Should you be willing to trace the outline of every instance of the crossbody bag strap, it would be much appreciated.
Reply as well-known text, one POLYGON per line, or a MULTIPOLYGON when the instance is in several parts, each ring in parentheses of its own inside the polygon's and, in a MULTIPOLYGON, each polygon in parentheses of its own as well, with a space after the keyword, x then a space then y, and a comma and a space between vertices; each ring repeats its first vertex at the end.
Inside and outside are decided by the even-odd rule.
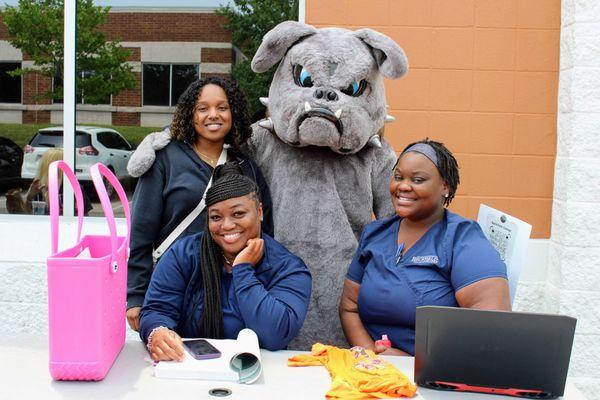
MULTIPOLYGON (((152 253, 154 262, 156 262, 172 244, 194 220, 198 217, 205 207, 205 198, 208 190, 211 186, 213 177, 212 175, 208 183, 200 201, 196 207, 192 210, 168 236, 152 253)), ((227 160, 227 150, 226 145, 224 145, 216 166, 224 164, 227 160)))

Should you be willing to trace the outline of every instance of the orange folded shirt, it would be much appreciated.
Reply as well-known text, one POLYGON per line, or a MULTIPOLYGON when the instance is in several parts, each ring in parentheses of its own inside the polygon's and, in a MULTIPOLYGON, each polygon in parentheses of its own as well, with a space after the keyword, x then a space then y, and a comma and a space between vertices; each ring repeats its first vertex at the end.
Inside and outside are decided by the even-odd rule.
POLYGON ((332 379, 331 389, 326 394, 326 398, 360 399, 369 398, 413 397, 417 390, 416 385, 409 381, 407 377, 390 364, 379 357, 374 353, 359 346, 354 347, 348 350, 316 343, 312 346, 312 355, 297 355, 288 359, 288 365, 293 367, 322 365, 326 367, 332 379))

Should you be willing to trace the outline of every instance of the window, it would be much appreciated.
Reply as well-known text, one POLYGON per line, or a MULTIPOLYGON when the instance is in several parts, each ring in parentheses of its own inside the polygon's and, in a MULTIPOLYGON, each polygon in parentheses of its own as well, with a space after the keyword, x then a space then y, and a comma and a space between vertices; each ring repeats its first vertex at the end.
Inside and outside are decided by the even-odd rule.
POLYGON ((124 139, 118 134, 113 132, 107 131, 109 132, 99 132, 97 136, 98 141, 103 145, 108 148, 112 149, 123 150, 131 151, 132 149, 128 142, 124 139))
MULTIPOLYGON (((51 131, 47 130, 43 130, 38 132, 30 142, 29 145, 32 147, 50 147, 63 148, 63 131, 61 130, 51 131)), ((91 145, 91 140, 90 135, 84 132, 77 131, 75 141, 75 147, 79 148, 91 145)))
POLYGON ((199 78, 199 66, 193 64, 189 65, 175 64, 143 64, 143 105, 170 106, 176 105, 178 99, 188 86, 191 83, 199 78))
POLYGON ((172 65, 172 72, 171 105, 176 105, 179 98, 187 88, 192 82, 198 79, 198 67, 193 65, 172 65))
POLYGON ((8 73, 16 69, 21 68, 21 62, 0 62, 0 89, 0 103, 21 103, 22 81, 21 76, 10 76, 8 73))
POLYGON ((120 150, 126 150, 131 151, 132 149, 131 145, 122 137, 119 135, 113 132, 111 132, 112 140, 114 148, 120 150))

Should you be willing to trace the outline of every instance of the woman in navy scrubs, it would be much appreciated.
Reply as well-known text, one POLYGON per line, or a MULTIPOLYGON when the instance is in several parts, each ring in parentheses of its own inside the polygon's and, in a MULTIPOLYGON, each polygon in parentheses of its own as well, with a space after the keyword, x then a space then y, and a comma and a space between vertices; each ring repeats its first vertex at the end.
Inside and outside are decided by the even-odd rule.
POLYGON ((458 165, 450 151, 440 142, 425 140, 407 146, 398 158, 390 186, 390 192, 396 215, 390 218, 373 222, 364 229, 354 259, 349 267, 340 304, 340 318, 345 335, 350 345, 364 347, 386 355, 414 355, 414 343, 416 307, 430 305, 472 308, 492 310, 510 310, 509 292, 505 265, 484 235, 478 224, 451 212, 445 208, 454 198, 459 181, 458 165), (386 334, 392 343, 390 348, 374 343, 386 334))

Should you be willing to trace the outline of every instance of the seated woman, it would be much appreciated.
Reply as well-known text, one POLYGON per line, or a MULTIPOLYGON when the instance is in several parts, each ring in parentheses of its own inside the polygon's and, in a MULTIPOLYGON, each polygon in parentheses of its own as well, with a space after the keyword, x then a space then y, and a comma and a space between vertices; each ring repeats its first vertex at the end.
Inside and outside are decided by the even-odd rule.
POLYGON ((236 338, 242 328, 249 328, 256 332, 261 347, 271 350, 284 349, 299 331, 306 315, 311 293, 311 275, 302 260, 292 254, 282 245, 266 234, 261 234, 262 206, 257 185, 242 173, 241 168, 231 162, 215 168, 214 183, 206 194, 207 220, 204 232, 180 239, 161 258, 152 276, 140 315, 140 336, 146 342, 154 360, 181 360, 184 354, 181 337, 236 338))
POLYGON ((359 345, 387 355, 414 355, 414 345, 416 307, 428 305, 474 308, 492 310, 510 310, 509 292, 505 265, 484 235, 478 224, 451 212, 445 208, 454 198, 459 181, 458 165, 450 151, 440 142, 425 140, 410 145, 401 153, 395 166, 390 188, 391 198, 396 214, 390 218, 372 222, 364 229, 354 258, 349 267, 340 304, 340 317, 345 336, 351 346, 359 345), (386 334, 391 341, 392 348, 373 343, 386 334))

